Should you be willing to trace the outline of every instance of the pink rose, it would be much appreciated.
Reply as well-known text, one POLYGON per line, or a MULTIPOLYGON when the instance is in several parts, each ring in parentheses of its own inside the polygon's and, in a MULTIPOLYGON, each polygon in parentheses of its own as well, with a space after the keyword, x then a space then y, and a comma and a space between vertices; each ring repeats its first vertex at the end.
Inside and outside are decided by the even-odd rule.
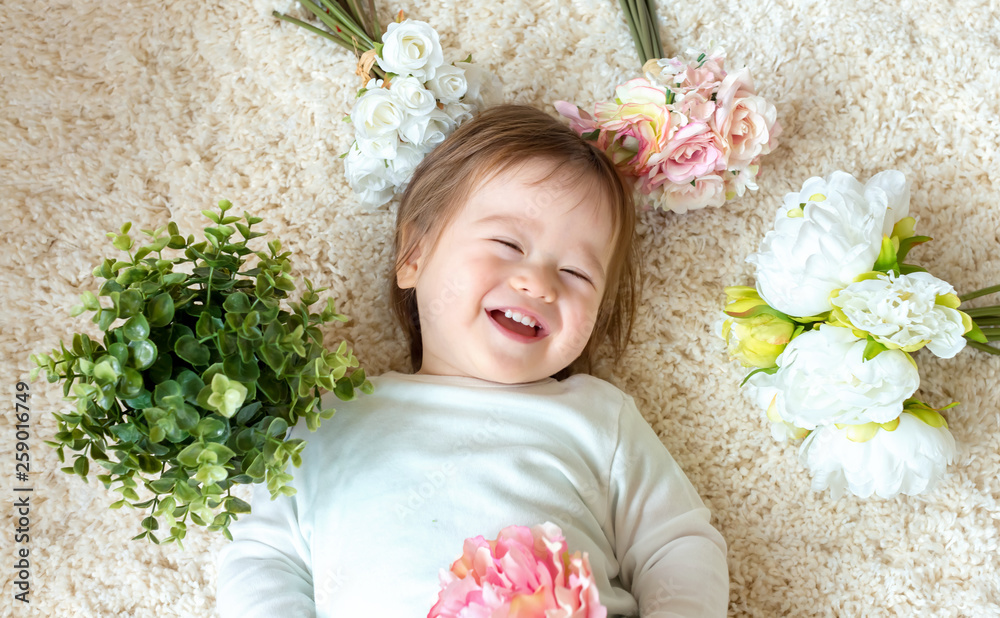
POLYGON ((606 618, 607 610, 599 603, 598 592, 586 553, 576 552, 571 556, 560 529, 550 522, 532 527, 510 526, 501 530, 495 541, 488 541, 481 536, 465 540, 463 556, 452 564, 450 571, 442 570, 440 577, 442 589, 437 602, 429 612, 428 618, 564 618, 606 618))
POLYGON ((667 181, 680 184, 689 182, 698 177, 725 170, 727 166, 724 151, 725 146, 719 135, 705 122, 692 121, 676 130, 670 138, 665 148, 649 161, 649 166, 654 169, 648 176, 647 180, 649 188, 654 188, 667 181))
POLYGON ((748 165, 761 155, 769 153, 776 144, 775 138, 780 129, 777 124, 775 107, 764 99, 755 94, 751 76, 746 68, 738 72, 727 76, 717 94, 717 106, 711 122, 715 130, 723 139, 727 147, 729 168, 742 168, 748 165))

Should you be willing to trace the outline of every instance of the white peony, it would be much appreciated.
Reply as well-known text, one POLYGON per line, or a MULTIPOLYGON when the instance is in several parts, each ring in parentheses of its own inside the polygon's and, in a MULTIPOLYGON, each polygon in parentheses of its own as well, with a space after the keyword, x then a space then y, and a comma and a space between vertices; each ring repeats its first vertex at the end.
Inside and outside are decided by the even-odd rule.
POLYGON ((928 425, 909 413, 904 412, 899 418, 899 424, 893 432, 880 428, 870 440, 856 443, 848 438, 849 428, 824 427, 810 434, 800 447, 800 459, 810 470, 812 477, 812 489, 819 492, 829 487, 835 499, 843 495, 845 488, 861 498, 876 494, 884 498, 890 498, 899 494, 914 495, 930 490, 944 475, 947 465, 955 460, 957 452, 954 439, 946 425, 935 427, 928 425))
POLYGON ((433 78, 427 81, 427 87, 442 104, 457 103, 466 93, 468 87, 464 69, 453 65, 443 65, 437 69, 433 78))
POLYGON ((363 203, 372 208, 380 206, 391 200, 395 188, 387 174, 386 163, 383 159, 370 157, 364 154, 357 144, 353 144, 345 159, 345 174, 354 193, 360 195, 363 203))
POLYGON ((427 89, 421 81, 414 77, 398 77, 392 80, 390 91, 397 103, 399 108, 408 116, 425 116, 438 106, 433 93, 427 89))
POLYGON ((942 358, 951 358, 965 347, 963 313, 945 303, 957 306, 958 300, 952 285, 925 272, 916 272, 897 276, 891 273, 879 273, 876 277, 852 283, 832 298, 831 302, 854 328, 871 334, 876 340, 890 348, 895 348, 910 352, 925 346, 933 353, 942 358))
POLYGON ((423 82, 433 78, 437 69, 443 64, 443 54, 438 33, 427 23, 411 19, 407 19, 400 23, 391 22, 382 38, 384 46, 376 60, 380 68, 389 73, 393 73, 399 76, 413 76, 423 82))
POLYGON ((858 424, 870 422, 884 423, 898 417, 902 410, 904 401, 914 393, 919 385, 919 373, 907 354, 898 350, 886 350, 867 362, 863 356, 866 342, 855 337, 850 329, 828 326, 823 327, 803 333, 791 341, 777 359, 778 370, 772 375, 760 373, 753 377, 756 387, 776 389, 773 404, 778 417, 798 427, 810 430, 820 426, 835 423, 858 424))
POLYGON ((807 435, 809 431, 795 426, 781 418, 776 409, 775 402, 778 390, 766 379, 768 374, 758 373, 751 376, 745 384, 745 389, 756 405, 765 412, 765 416, 769 422, 772 437, 779 442, 787 442, 801 439, 807 435))
POLYGON ((395 137, 398 130, 407 114, 401 107, 397 97, 388 90, 380 87, 368 88, 357 100, 351 112, 350 117, 355 129, 356 137, 372 140, 389 136, 395 137))
POLYGON ((799 192, 787 194, 776 218, 774 229, 766 234, 758 253, 748 256, 747 261, 756 266, 757 290, 769 305, 789 315, 800 317, 817 315, 831 310, 829 296, 835 290, 844 288, 862 273, 871 271, 880 251, 883 235, 889 235, 896 222, 908 215, 909 192, 903 175, 896 171, 879 172, 864 186, 847 173, 837 171, 825 178, 809 178, 799 192))
POLYGON ((480 110, 497 105, 502 102, 502 85, 498 77, 493 73, 482 68, 475 64, 466 62, 456 62, 455 66, 464 70, 465 77, 467 84, 467 89, 462 101, 473 106, 480 110))

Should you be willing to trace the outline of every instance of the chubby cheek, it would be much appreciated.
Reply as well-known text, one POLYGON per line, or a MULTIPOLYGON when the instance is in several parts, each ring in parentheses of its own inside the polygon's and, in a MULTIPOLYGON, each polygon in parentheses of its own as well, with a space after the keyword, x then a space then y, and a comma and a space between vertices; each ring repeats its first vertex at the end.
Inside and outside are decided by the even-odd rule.
POLYGON ((596 322, 599 307, 592 303, 583 303, 565 315, 565 323, 568 327, 565 332, 565 336, 559 343, 559 352, 575 359, 583 351, 589 341, 596 322))

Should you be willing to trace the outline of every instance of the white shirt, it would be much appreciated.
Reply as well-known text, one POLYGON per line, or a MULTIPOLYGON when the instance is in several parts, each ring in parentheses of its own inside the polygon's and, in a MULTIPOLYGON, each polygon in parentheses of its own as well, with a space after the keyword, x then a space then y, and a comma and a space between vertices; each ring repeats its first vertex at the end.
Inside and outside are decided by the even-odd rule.
POLYGON ((729 592, 725 540, 709 522, 710 515, 695 490, 635 406, 633 399, 603 380, 582 373, 560 381, 549 378, 529 384, 505 385, 467 377, 413 375, 391 372, 371 379, 375 392, 345 403, 328 393, 322 403, 338 411, 313 434, 300 422, 289 437, 306 439, 301 468, 290 468, 297 494, 271 501, 265 487, 255 485, 251 512, 230 527, 235 540, 221 552, 217 606, 222 616, 322 616, 425 617, 440 592, 439 572, 461 556, 464 539, 480 535, 493 540, 505 526, 553 522, 563 530, 570 552, 586 551, 608 615, 675 616, 726 616, 729 592))

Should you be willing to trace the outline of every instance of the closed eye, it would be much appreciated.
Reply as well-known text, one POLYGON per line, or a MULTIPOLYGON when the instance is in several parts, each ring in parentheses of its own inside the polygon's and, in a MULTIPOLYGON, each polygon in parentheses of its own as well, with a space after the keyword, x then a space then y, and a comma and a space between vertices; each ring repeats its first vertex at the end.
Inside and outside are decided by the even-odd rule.
POLYGON ((572 270, 567 269, 563 269, 563 271, 568 273, 576 277, 589 283, 591 282, 590 278, 583 274, 572 270))
POLYGON ((495 241, 519 252, 521 251, 519 246, 511 242, 500 239, 491 239, 495 241))

